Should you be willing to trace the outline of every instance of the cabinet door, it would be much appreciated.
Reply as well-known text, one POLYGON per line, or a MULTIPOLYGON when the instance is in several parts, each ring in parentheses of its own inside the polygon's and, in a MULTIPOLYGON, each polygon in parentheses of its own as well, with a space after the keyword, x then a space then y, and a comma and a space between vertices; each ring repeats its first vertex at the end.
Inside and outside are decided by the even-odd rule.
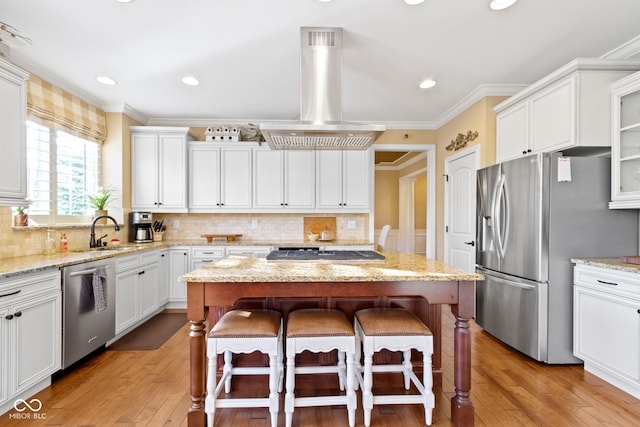
POLYGON ((572 76, 532 97, 531 102, 531 121, 532 125, 531 140, 531 145, 534 152, 540 152, 551 151, 575 145, 577 120, 576 91, 577 76, 572 76))
POLYGON ((187 206, 186 196, 187 180, 186 141, 184 136, 167 135, 159 134, 159 161, 159 187, 158 210, 162 212, 186 212, 187 206))
POLYGON ((15 393, 18 393, 30 387, 60 369, 61 365, 61 344, 62 340, 61 333, 62 328, 61 321, 61 294, 60 291, 17 304, 13 308, 14 341, 16 350, 14 378, 15 393))
POLYGON ((528 104, 523 102, 499 113, 496 120, 497 132, 497 161, 500 162, 520 157, 526 154, 528 149, 530 153, 529 140, 529 129, 528 104))
POLYGON ((251 148, 222 148, 221 153, 221 207, 226 209, 241 208, 250 208, 252 205, 252 185, 251 181, 252 173, 251 148))
POLYGON ((336 150, 325 150, 316 152, 316 163, 317 167, 316 172, 317 179, 316 180, 316 208, 340 208, 343 202, 342 189, 342 151, 336 150))
POLYGON ((116 312, 115 316, 116 326, 116 334, 120 333, 128 327, 134 324, 139 319, 138 302, 138 287, 139 281, 138 274, 138 270, 134 270, 122 273, 116 275, 116 312))
POLYGON ((369 206, 369 178, 371 165, 370 158, 370 152, 367 150, 348 150, 343 152, 343 207, 349 209, 367 209, 369 206))
POLYGON ((219 208, 220 198, 220 149, 212 147, 190 146, 189 149, 189 208, 197 210, 213 210, 219 208))
POLYGON ((139 299, 140 303, 139 312, 139 318, 143 318, 152 313, 157 309, 158 305, 158 263, 144 266, 139 273, 139 299))
POLYGON ((2 156, 0 156, 0 201, 25 201, 27 193, 26 167, 26 84, 27 74, 0 59, 0 109, 0 141, 2 141, 2 156))
POLYGON ((160 252, 158 266, 158 277, 157 281, 158 297, 158 305, 163 305, 168 301, 169 297, 169 253, 166 249, 160 252))
POLYGON ((10 357, 9 352, 10 346, 9 348, 8 334, 10 323, 6 321, 6 317, 9 313, 8 307, 0 307, 0 405, 1 405, 8 400, 9 379, 7 370, 10 357))
POLYGON ((285 152, 266 149, 255 149, 253 153, 254 163, 254 177, 253 175, 254 187, 253 202, 255 208, 282 208, 285 199, 283 193, 284 186, 283 183, 284 160, 285 152))
POLYGON ((315 205, 315 152, 310 150, 293 150, 285 151, 284 188, 284 199, 287 208, 313 209, 315 205))
POLYGON ((584 360, 595 364, 609 371, 614 371, 626 377, 640 381, 640 302, 576 286, 574 290, 574 352, 576 356, 584 360))
POLYGON ((185 248, 180 249, 171 249, 169 253, 170 285, 170 300, 186 301, 186 284, 180 281, 179 278, 188 272, 189 260, 189 250, 185 248))
POLYGON ((132 164, 131 169, 132 191, 132 210, 153 210, 157 209, 158 197, 158 136, 154 134, 132 134, 131 146, 132 164))

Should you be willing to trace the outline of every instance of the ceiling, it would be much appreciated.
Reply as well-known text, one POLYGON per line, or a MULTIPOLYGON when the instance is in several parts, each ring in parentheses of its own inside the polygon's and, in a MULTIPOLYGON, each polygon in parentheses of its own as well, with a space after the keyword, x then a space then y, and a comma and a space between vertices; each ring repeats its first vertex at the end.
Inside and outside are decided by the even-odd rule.
POLYGON ((300 26, 344 27, 343 66, 343 120, 386 124, 388 128, 437 128, 462 106, 487 95, 508 95, 578 57, 600 57, 639 36, 640 1, 634 0, 520 0, 516 5, 499 13, 489 10, 489 0, 427 0, 419 6, 407 6, 403 0, 335 0, 326 4, 313 0, 135 0, 128 5, 111 0, 0 0, 0 20, 32 40, 32 45, 13 49, 10 58, 18 65, 108 111, 125 111, 147 124, 198 124, 294 120, 299 118, 299 74, 300 26), (104 86, 96 81, 97 75, 106 75, 118 81, 115 86, 104 86), (436 79, 438 85, 428 90, 418 89, 419 82, 426 78, 436 79), (199 78, 200 86, 190 87, 180 82, 186 74, 199 78))

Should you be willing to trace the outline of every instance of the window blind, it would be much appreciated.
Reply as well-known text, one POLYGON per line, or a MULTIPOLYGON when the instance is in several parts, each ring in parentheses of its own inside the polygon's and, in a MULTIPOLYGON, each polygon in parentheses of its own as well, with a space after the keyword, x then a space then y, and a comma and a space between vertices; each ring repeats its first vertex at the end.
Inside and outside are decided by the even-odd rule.
POLYGON ((66 132, 77 137, 102 144, 106 137, 106 115, 103 111, 51 84, 32 74, 27 82, 27 111, 28 119, 49 127, 66 132))

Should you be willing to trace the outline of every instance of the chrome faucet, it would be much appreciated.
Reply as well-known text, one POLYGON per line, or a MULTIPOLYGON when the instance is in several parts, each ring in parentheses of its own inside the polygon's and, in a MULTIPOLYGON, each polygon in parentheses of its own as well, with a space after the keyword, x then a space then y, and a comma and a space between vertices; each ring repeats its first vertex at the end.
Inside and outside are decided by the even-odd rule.
MULTIPOLYGON (((99 247, 99 243, 96 242, 95 235, 95 225, 97 221, 98 220, 102 218, 107 218, 111 220, 115 225, 114 226, 114 230, 119 232, 120 228, 117 222, 113 217, 105 215, 101 215, 94 218, 91 224, 90 235, 90 248, 94 248, 99 247)), ((98 241, 101 243, 99 239, 98 241)))

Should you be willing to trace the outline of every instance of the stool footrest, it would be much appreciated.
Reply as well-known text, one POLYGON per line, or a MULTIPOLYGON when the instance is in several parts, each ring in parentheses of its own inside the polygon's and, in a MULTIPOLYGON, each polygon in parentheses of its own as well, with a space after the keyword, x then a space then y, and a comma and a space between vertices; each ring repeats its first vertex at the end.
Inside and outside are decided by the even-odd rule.
POLYGON ((426 398, 423 395, 418 394, 414 395, 373 395, 373 405, 380 404, 423 404, 426 398))
POLYGON ((235 398, 231 399, 216 399, 216 408, 236 408, 259 407, 270 407, 270 398, 235 398))
POLYGON ((336 366, 310 366, 308 367, 295 367, 295 374, 308 374, 329 373, 336 373, 340 371, 340 368, 336 366))
POLYGON ((338 405, 343 405, 347 403, 347 396, 346 395, 342 396, 324 396, 302 397, 296 397, 294 400, 294 406, 297 407, 323 406, 338 405))

